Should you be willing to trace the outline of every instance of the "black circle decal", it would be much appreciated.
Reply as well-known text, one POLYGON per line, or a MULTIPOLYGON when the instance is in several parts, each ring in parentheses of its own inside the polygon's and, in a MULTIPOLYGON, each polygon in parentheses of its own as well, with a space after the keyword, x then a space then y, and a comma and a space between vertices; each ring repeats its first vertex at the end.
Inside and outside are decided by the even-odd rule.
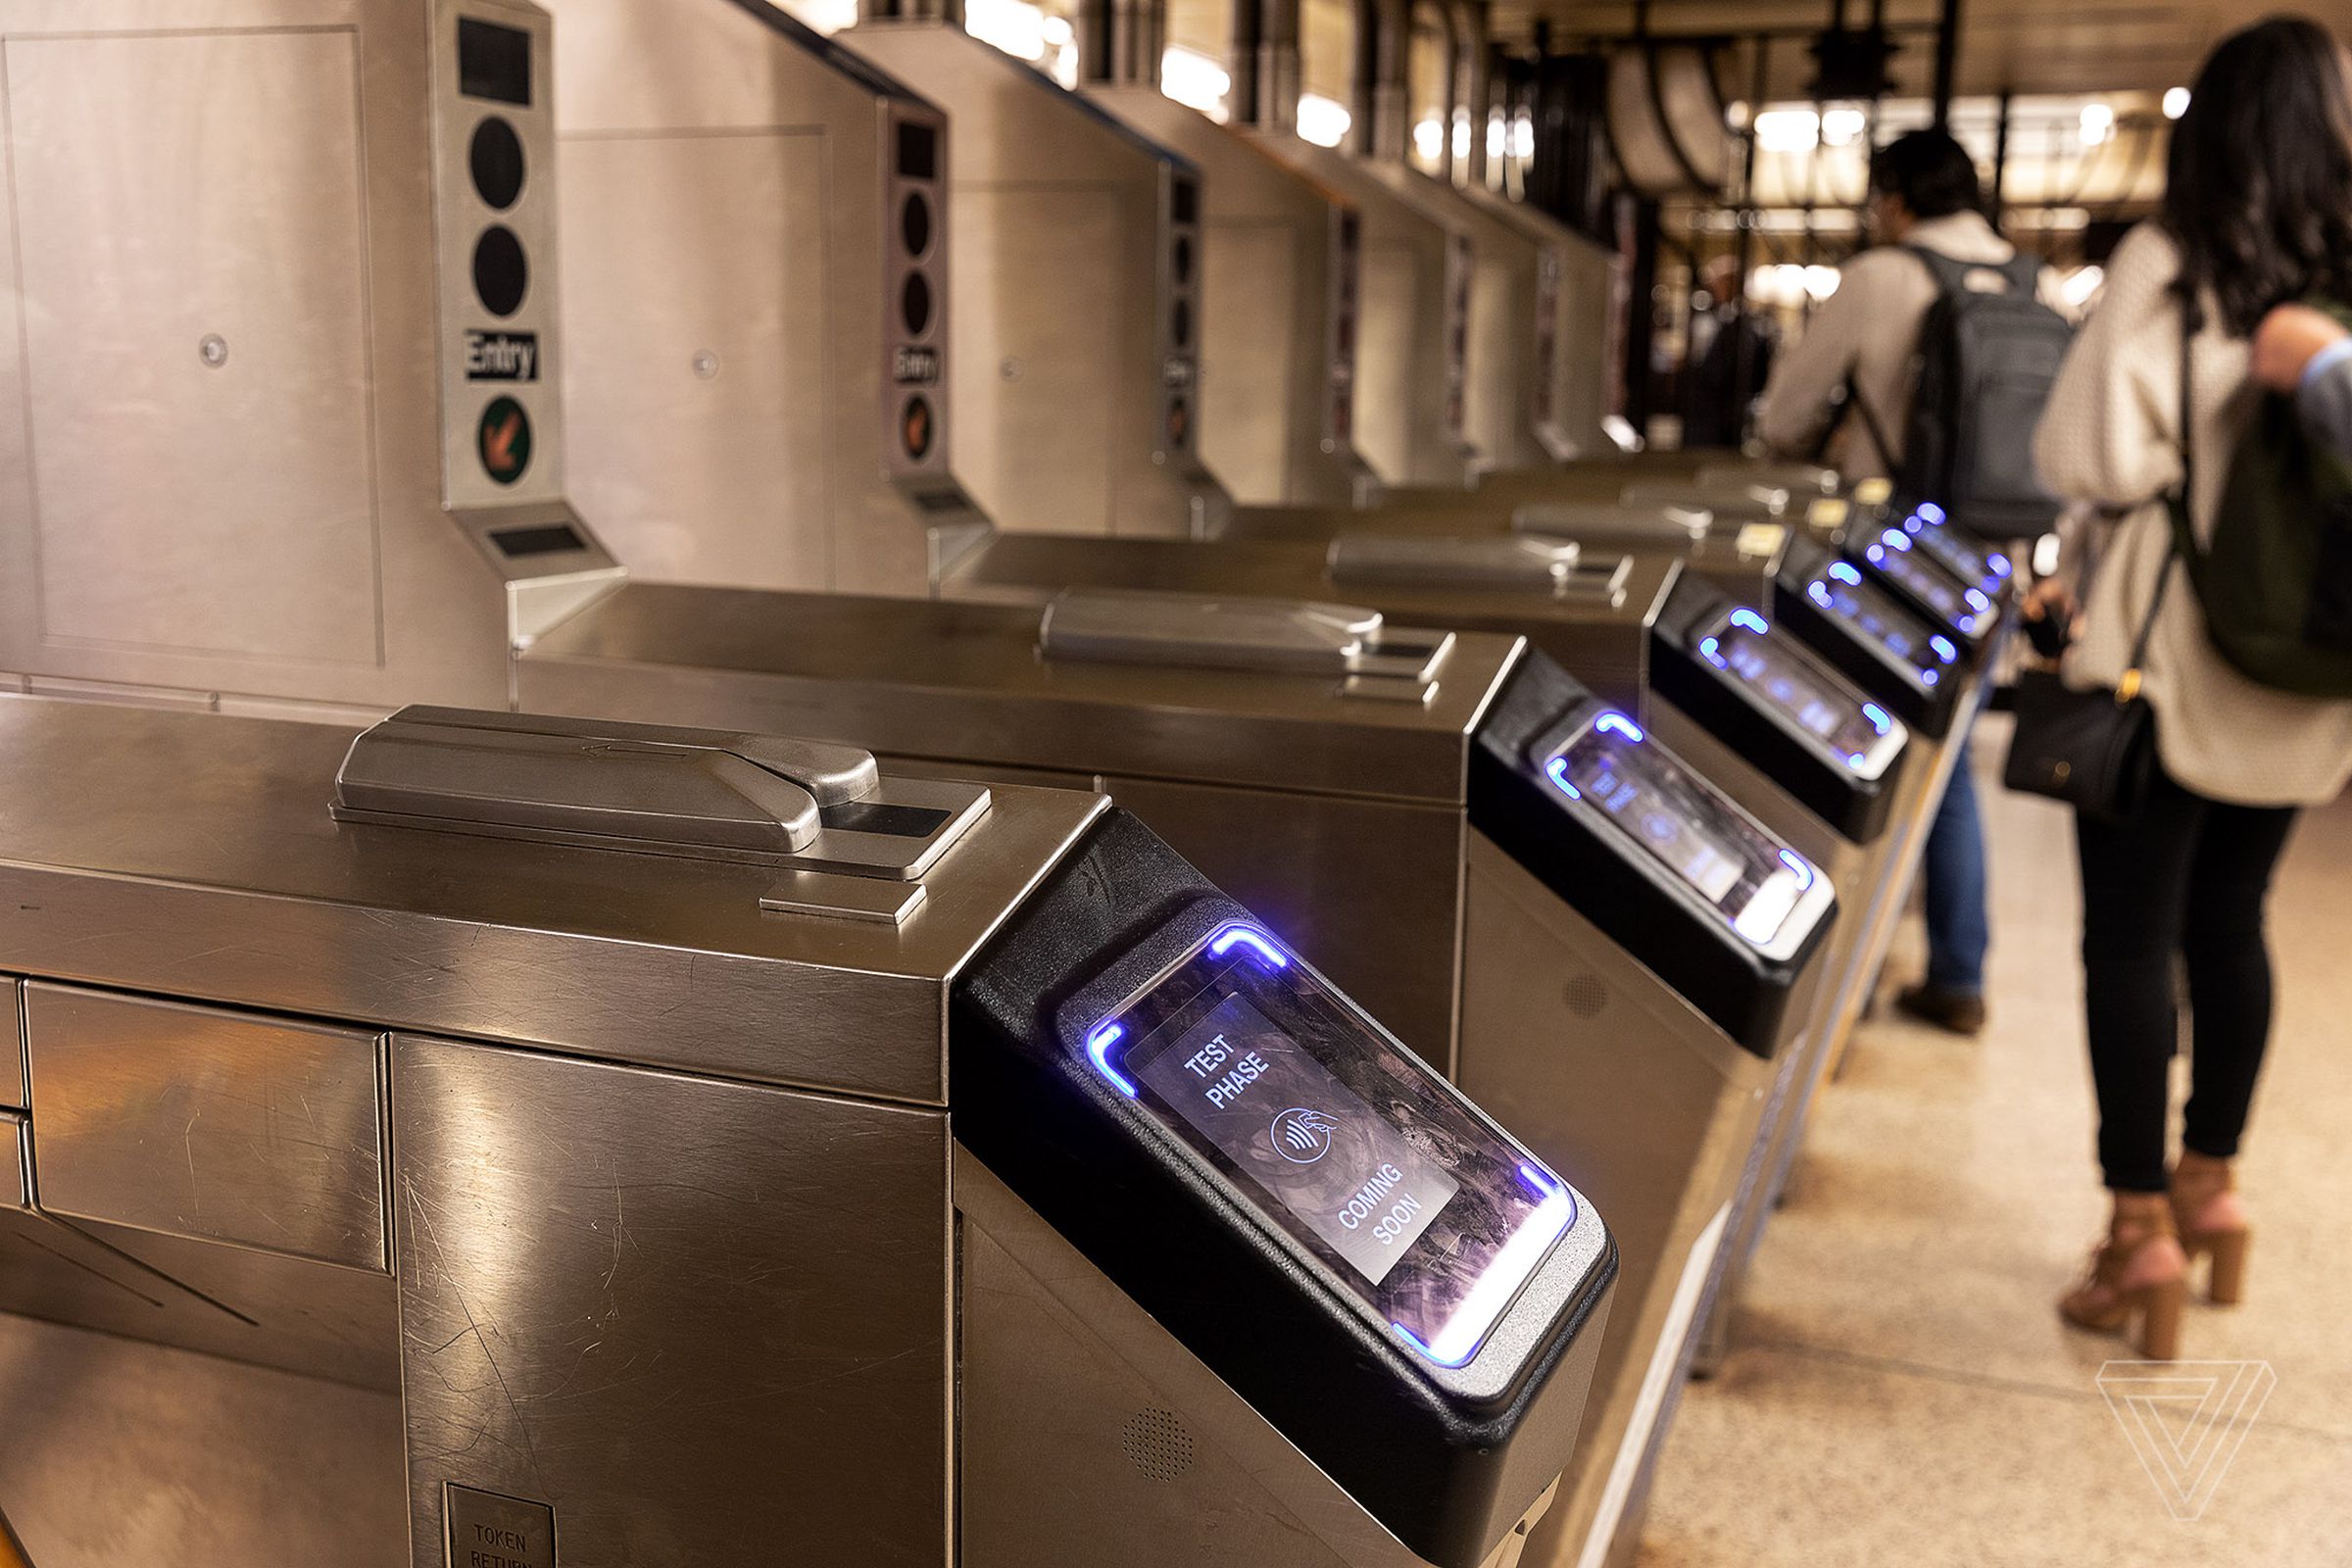
POLYGON ((479 236, 472 256, 472 275, 480 302, 496 317, 510 317, 521 305, 528 287, 528 268, 523 248, 514 232, 503 225, 492 225, 479 236))
POLYGON ((518 135, 508 121, 494 115, 479 122, 470 140, 468 160, 472 182, 481 199, 495 210, 506 211, 518 199, 524 180, 524 151, 518 135))

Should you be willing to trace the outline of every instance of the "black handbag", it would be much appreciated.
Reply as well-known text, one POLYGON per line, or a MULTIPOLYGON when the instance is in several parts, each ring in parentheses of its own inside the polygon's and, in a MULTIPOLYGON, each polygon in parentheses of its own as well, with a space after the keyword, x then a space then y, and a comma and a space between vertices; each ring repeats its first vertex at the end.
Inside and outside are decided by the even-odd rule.
MULTIPOLYGON (((2085 816, 2111 823, 2132 818, 2145 800, 2156 766, 2156 715, 2142 693, 2143 671, 2152 634, 2180 555, 2181 528, 2177 526, 2128 666, 2115 689, 2082 691, 2068 687, 2055 669, 2026 669, 2015 679, 2014 733, 2002 776, 2006 788, 2064 801, 2085 816)), ((2165 500, 2177 519, 2186 519, 2193 490, 2188 355, 2191 329, 2183 320, 2180 412, 2183 472, 2179 488, 2165 500)))
POLYGON ((2079 691, 2065 685, 2056 671, 2030 668, 2015 679, 2014 710, 2015 726, 2003 775, 2006 787, 2066 802, 2087 816, 2110 822, 2131 818, 2145 799, 2155 764, 2155 715, 2139 690, 2137 662, 2115 691, 2079 691))

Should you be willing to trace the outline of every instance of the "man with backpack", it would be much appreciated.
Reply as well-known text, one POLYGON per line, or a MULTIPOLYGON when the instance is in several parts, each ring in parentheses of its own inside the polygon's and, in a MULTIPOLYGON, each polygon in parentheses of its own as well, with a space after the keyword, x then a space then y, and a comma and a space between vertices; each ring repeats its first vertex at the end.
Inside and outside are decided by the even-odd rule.
MULTIPOLYGON (((1868 220, 1878 244, 1845 263, 1837 291, 1812 315, 1801 337, 1783 350, 1763 396, 1757 424, 1764 441, 1782 455, 1826 460, 1849 481, 1890 476, 1905 500, 1936 502, 1955 520, 1985 538, 2005 541, 2045 531, 2060 509, 2039 487, 2031 458, 2032 436, 2070 335, 2051 277, 1998 235, 1984 216, 1980 176, 1965 148, 1942 130, 1921 130, 1898 137, 1872 157, 1868 220)), ((1926 979, 1896 999, 1904 1012, 1956 1033, 1976 1035, 1984 1025, 1984 963, 1989 938, 1984 835, 1966 735, 1924 858, 1930 960, 1926 979)))

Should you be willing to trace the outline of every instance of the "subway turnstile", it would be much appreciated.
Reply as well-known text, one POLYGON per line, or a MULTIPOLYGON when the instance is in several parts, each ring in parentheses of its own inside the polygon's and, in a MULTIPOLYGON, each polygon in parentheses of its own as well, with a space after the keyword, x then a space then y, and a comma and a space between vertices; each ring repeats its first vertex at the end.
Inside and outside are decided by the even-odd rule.
POLYGON ((1380 479, 1354 448, 1359 349, 1363 336, 1363 219, 1353 202, 1270 155, 1261 139, 1167 98, 1155 85, 1097 85, 1085 88, 1086 98, 1190 160, 1200 171, 1201 372, 1206 389, 1200 433, 1201 456, 1238 505, 1311 502, 1352 506, 1378 492, 1380 479))
POLYGON ((1595 1518, 1626 1490, 1657 1406, 1661 1369, 1678 1366, 1778 1064, 1807 1039, 1834 897, 1830 879, 1650 740, 1631 714, 1600 700, 1513 638, 1413 630, 1348 605, 1143 592, 1065 592, 1045 608, 745 594, 635 585, 534 648, 519 672, 528 705, 755 727, 782 723, 858 742, 924 771, 1103 787, 1223 888, 1335 961, 1334 978, 1397 1020, 1407 1038, 1612 1214, 1623 1266, 1583 1440, 1556 1505, 1571 1520, 1595 1518))
POLYGON ((555 118, 563 300, 568 488, 632 574, 653 580, 922 594, 944 562, 989 528, 955 474, 960 409, 955 391, 954 132, 941 109, 857 55, 765 4, 713 0, 554 0, 555 118))
POLYGON ((956 408, 956 467, 981 509, 1007 530, 1194 538, 1215 532, 1231 500, 1200 460, 1199 408, 1213 391, 1199 384, 1202 300, 1200 172, 1188 161, 952 22, 879 19, 871 11, 838 40, 943 109, 953 129, 954 157, 946 169, 948 222, 953 235, 950 384, 956 408))
POLYGON ((26 1331, 72 1347, 81 1376, 41 1406, 13 1397, 0 1471, 11 1522, 42 1568, 263 1560, 285 1541, 368 1563, 578 1562, 704 1559, 785 1539, 815 1560, 1011 1564, 1292 1562, 1469 1568, 1513 1563, 1575 1441, 1616 1261, 1590 1203, 1137 822, 1093 794, 905 777, 853 748, 746 733, 411 708, 371 730, 0 698, 0 994, 21 1016, 25 1105, 3 1117, 15 1157, 0 1207, 0 1355, 26 1331), (201 1425, 100 1510, 90 1504, 109 1452, 81 1412, 176 1359, 258 1388, 227 1407, 348 1413, 372 1432, 313 1431, 294 1477, 225 1465, 242 1443, 282 1454, 283 1433, 201 1425), (244 1494, 189 1491, 188 1477, 243 1480, 244 1494))

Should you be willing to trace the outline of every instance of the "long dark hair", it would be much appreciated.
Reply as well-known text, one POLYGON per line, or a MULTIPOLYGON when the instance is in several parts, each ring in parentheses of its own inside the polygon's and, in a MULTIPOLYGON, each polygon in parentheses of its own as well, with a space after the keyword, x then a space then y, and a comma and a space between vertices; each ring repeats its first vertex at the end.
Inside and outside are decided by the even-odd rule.
POLYGON ((2200 288, 2211 288, 2228 331, 2247 337, 2265 314, 2278 304, 2316 293, 2352 303, 2352 108, 2337 43, 2320 24, 2300 16, 2280 16, 2255 24, 2226 37, 2205 61, 2172 135, 2161 221, 2181 253, 2179 288, 2194 307, 2200 288))

